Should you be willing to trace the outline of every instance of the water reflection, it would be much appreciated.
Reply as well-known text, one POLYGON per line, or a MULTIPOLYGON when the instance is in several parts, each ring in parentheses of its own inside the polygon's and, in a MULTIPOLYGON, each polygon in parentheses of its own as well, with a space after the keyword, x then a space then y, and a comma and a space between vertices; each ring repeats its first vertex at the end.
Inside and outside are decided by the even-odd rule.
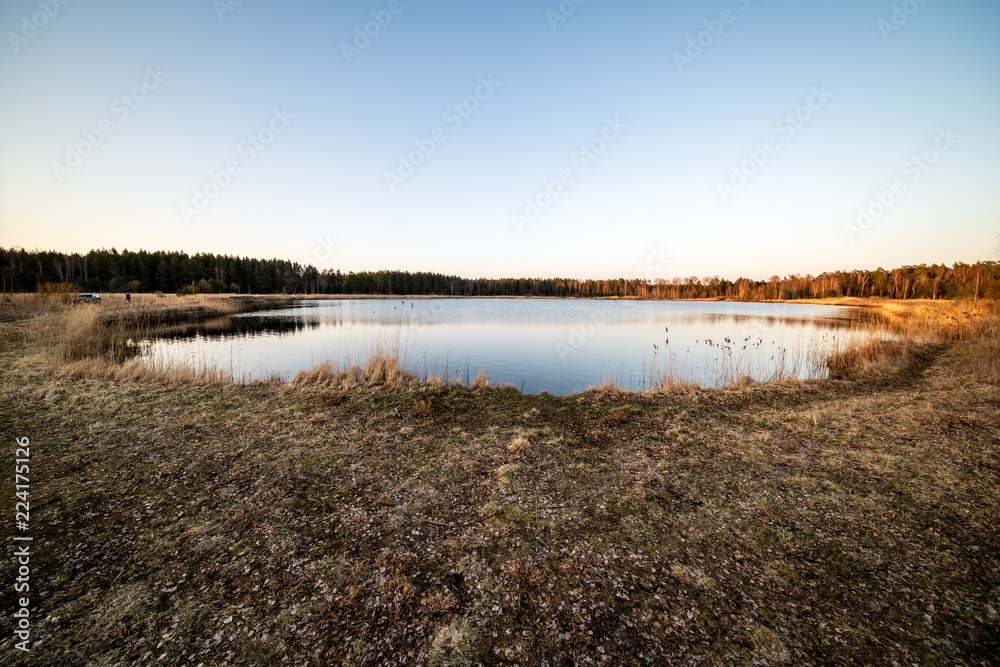
POLYGON ((407 367, 425 377, 436 375, 468 382, 482 370, 496 383, 509 383, 530 392, 570 393, 609 380, 631 389, 650 387, 668 378, 713 386, 746 376, 763 381, 776 376, 821 377, 825 374, 824 356, 859 332, 852 325, 867 316, 861 309, 797 304, 768 304, 721 302, 655 302, 596 300, 498 299, 430 299, 408 300, 358 299, 300 302, 288 309, 244 314, 178 330, 150 344, 149 356, 155 360, 230 368, 237 380, 276 376, 288 380, 297 372, 328 360, 340 368, 362 364, 373 351, 397 351, 407 367))
POLYGON ((296 315, 290 312, 288 317, 272 314, 259 317, 235 316, 224 316, 210 319, 200 323, 179 325, 168 329, 159 334, 157 338, 169 340, 181 340, 199 338, 223 341, 261 335, 284 335, 297 333, 307 329, 314 329, 321 326, 321 321, 296 315))

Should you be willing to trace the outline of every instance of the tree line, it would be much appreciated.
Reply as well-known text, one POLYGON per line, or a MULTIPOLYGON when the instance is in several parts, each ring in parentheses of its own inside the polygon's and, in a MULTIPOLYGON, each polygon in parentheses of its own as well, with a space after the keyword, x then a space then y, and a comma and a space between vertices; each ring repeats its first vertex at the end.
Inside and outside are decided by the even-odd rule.
POLYGON ((650 299, 702 299, 721 298, 745 301, 837 297, 884 297, 898 299, 1000 298, 1000 263, 992 261, 906 266, 889 270, 882 269, 827 272, 816 276, 796 275, 757 280, 742 277, 732 281, 715 276, 702 278, 581 280, 562 278, 537 278, 471 279, 429 272, 386 271, 340 272, 278 259, 263 259, 201 253, 93 250, 85 254, 0 248, 3 292, 46 291, 54 286, 88 292, 209 292, 218 293, 481 296, 606 297, 650 299))

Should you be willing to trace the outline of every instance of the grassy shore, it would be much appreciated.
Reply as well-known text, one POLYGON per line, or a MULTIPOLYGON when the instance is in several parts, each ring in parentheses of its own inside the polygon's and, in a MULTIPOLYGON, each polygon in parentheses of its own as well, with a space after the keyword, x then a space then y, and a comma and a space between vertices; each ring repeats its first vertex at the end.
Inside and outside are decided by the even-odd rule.
MULTIPOLYGON (((209 376, 126 372, 129 323, 122 304, 71 307, 51 299, 27 298, 0 306, 1 422, 12 469, 15 437, 31 438, 31 653, 15 652, 10 611, 3 615, 0 664, 65 664, 540 665, 749 664, 996 665, 1000 649, 1000 319, 995 303, 881 303, 881 325, 900 335, 895 341, 841 351, 835 379, 701 390, 680 385, 634 395, 607 387, 568 397, 522 395, 511 389, 421 383, 383 361, 353 372, 305 372, 293 383, 230 384, 209 376)), ((148 325, 164 326, 253 307, 240 301, 141 297, 148 325)), ((0 567, 2 609, 15 610, 16 563, 9 556, 0 567)), ((12 471, 0 504, 15 535, 12 471)))

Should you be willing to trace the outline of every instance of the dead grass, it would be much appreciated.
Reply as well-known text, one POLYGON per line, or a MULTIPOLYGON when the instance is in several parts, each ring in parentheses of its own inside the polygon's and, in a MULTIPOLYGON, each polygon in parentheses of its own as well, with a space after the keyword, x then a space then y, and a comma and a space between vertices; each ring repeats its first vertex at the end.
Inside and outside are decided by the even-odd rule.
POLYGON ((475 653, 475 633, 469 622, 463 619, 456 619, 447 625, 441 627, 434 637, 428 656, 430 664, 445 667, 465 667, 472 664, 475 653))
POLYGON ((56 377, 182 384, 219 384, 240 381, 221 369, 190 362, 174 364, 139 361, 143 341, 189 326, 209 322, 211 326, 228 326, 218 320, 237 313, 277 307, 288 301, 279 297, 236 297, 229 295, 195 295, 184 297, 144 294, 134 295, 131 303, 125 301, 123 295, 108 295, 102 303, 76 303, 59 294, 16 294, 4 296, 0 310, 0 321, 6 316, 24 325, 33 352, 46 356, 56 377))
POLYGON ((370 356, 365 363, 363 379, 371 384, 383 385, 392 388, 398 388, 406 382, 415 380, 416 376, 407 372, 402 368, 398 353, 388 354, 378 354, 370 356))
POLYGON ((916 357, 929 354, 932 347, 962 340, 977 340, 981 349, 972 363, 996 367, 990 359, 991 346, 997 339, 997 330, 1000 314, 996 301, 916 301, 912 302, 877 302, 873 316, 861 326, 861 331, 847 339, 851 341, 845 348, 835 351, 827 361, 831 378, 854 380, 891 375, 912 362, 916 357))
MULTIPOLYGON (((627 393, 610 386, 563 398, 405 381, 390 389, 384 372, 355 368, 351 381, 323 369, 298 384, 245 386, 120 380, 85 371, 55 374, 30 322, 22 318, 0 321, 0 430, 32 441, 32 504, 43 514, 33 520, 32 595, 38 600, 29 657, 7 652, 10 664, 439 664, 918 664, 993 665, 1000 646, 1000 530, 1000 388, 997 384, 998 331, 994 315, 983 315, 963 333, 937 339, 909 362, 858 381, 808 381, 660 393, 627 393)), ((13 581, 15 562, 0 562, 0 580, 13 581)), ((15 608, 13 589, 0 590, 0 607, 15 608)), ((0 509, 12 516, 14 499, 5 494, 0 509)), ((9 615, 0 628, 10 637, 9 615)))
POLYGON ((529 440, 522 435, 518 434, 513 437, 507 447, 508 452, 515 455, 519 455, 525 453, 529 446, 529 440))
POLYGON ((584 395, 596 398, 613 399, 625 393, 625 390, 618 384, 611 380, 604 380, 601 384, 595 385, 588 388, 583 392, 584 395))
POLYGON ((474 389, 488 389, 490 386, 490 380, 488 374, 484 371, 480 371, 472 381, 470 386, 474 389))
POLYGON ((697 380, 690 381, 682 378, 676 375, 666 375, 655 388, 659 393, 666 394, 676 394, 689 392, 699 389, 700 385, 697 380))
POLYGON ((418 379, 416 375, 404 369, 397 354, 375 354, 368 358, 363 367, 351 366, 344 370, 336 370, 329 361, 323 362, 311 369, 298 372, 290 384, 294 386, 315 385, 348 389, 360 386, 381 386, 391 389, 398 389, 408 384, 416 383, 418 379))
POLYGON ((873 339, 866 342, 856 343, 833 353, 826 362, 832 379, 856 380, 883 376, 896 370, 926 345, 906 340, 891 340, 873 339))

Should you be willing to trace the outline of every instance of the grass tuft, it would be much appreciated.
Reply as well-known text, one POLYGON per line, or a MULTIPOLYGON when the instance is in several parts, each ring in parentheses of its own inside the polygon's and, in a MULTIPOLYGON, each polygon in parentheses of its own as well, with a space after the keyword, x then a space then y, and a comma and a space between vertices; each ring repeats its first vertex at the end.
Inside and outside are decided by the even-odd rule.
POLYGON ((442 667, 465 667, 473 663, 476 635, 470 623, 464 619, 454 619, 447 625, 440 628, 434 636, 428 657, 431 665, 442 667))
POLYGON ((484 371, 480 371, 472 381, 470 386, 474 389, 486 389, 490 387, 490 380, 488 374, 484 371))

